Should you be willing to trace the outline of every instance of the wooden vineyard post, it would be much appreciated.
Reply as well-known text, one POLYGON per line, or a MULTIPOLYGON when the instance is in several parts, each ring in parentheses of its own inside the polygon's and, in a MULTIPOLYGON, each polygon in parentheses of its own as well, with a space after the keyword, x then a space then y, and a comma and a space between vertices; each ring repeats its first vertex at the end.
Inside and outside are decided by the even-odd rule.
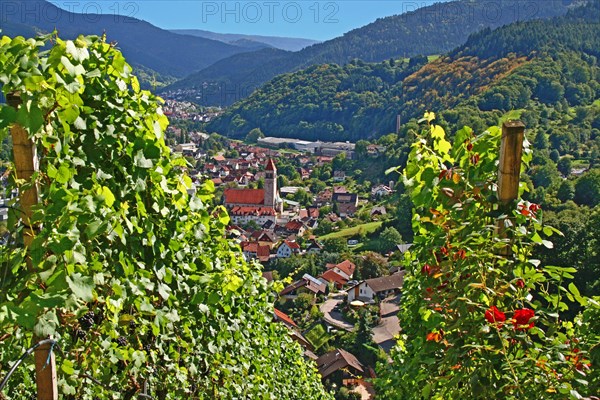
MULTIPOLYGON (((506 121, 502 127, 502 140, 500 150, 498 180, 498 195, 501 206, 506 213, 510 214, 512 204, 518 197, 518 193, 524 136, 525 125, 520 121, 506 121)), ((505 238, 505 219, 500 219, 497 224, 499 236, 505 238)), ((507 256, 511 254, 511 246, 507 245, 500 252, 501 255, 507 256)))
MULTIPOLYGON (((45 344, 38 347, 34 352, 36 371, 37 400, 58 400, 57 376, 55 358, 51 344, 45 344)), ((29 182, 37 169, 37 162, 36 149, 25 128, 16 123, 11 126, 11 134, 13 145, 14 165, 17 179, 29 182)), ((35 236, 37 227, 32 225, 31 221, 33 213, 32 209, 38 202, 37 186, 33 185, 27 189, 20 191, 18 199, 24 228, 23 233, 23 241, 26 248, 30 246, 35 236)), ((6 96, 9 105, 16 109, 20 106, 21 100, 17 93, 6 96)), ((28 269, 33 269, 30 258, 27 258, 28 269)), ((42 339, 34 337, 34 344, 42 339)))

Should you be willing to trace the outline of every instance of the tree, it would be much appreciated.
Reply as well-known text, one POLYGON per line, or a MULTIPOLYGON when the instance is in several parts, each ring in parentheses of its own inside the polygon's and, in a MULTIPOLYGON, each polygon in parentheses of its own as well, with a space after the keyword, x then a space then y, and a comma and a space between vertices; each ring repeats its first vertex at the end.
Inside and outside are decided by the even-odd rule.
POLYGON ((347 250, 347 246, 346 242, 344 238, 332 238, 330 239, 325 239, 323 242, 323 246, 325 251, 331 253, 341 253, 347 250))
POLYGON ((336 171, 345 170, 348 162, 347 157, 345 152, 343 153, 338 154, 333 158, 332 165, 333 171, 336 171))
POLYGON ((575 187, 575 202, 583 205, 594 206, 600 203, 600 169, 595 169, 588 172, 577 180, 575 187))
POLYGON ((373 252, 365 252, 356 258, 357 272, 357 279, 369 279, 378 277, 386 275, 388 273, 387 266, 387 262, 385 258, 381 254, 373 252))
POLYGON ((319 222, 319 223, 316 229, 315 228, 315 233, 319 235, 325 235, 331 232, 332 232, 333 224, 328 219, 324 219, 319 222))
MULTIPOLYGON (((0 106, 0 138, 5 136, 8 125, 16 123, 26 128, 38 149, 40 170, 27 184, 37 185, 40 200, 31 221, 13 220, 9 229, 16 234, 32 223, 39 225, 33 242, 25 249, 21 243, 0 247, 0 333, 0 365, 12 365, 31 344, 33 337, 53 336, 63 351, 58 355, 60 388, 62 395, 89 398, 134 398, 146 380, 158 398, 229 398, 237 396, 262 397, 266 392, 277 398, 312 396, 328 398, 313 367, 302 363, 302 350, 290 341, 285 328, 272 323, 272 290, 261 277, 259 265, 245 262, 239 248, 223 238, 229 218, 224 207, 211 207, 214 186, 210 180, 204 182, 193 197, 187 194, 192 181, 185 173, 185 159, 173 157, 163 140, 168 121, 161 110, 159 98, 143 90, 120 52, 102 38, 81 36, 72 42, 49 36, 35 40, 1 38, 0 43, 0 76, 4 93, 20 93, 21 107, 0 106)), ((9 379, 6 392, 19 399, 34 393, 31 364, 9 379)))
POLYGON ((382 232, 379 238, 379 251, 386 252, 394 249, 398 244, 402 243, 402 237, 395 227, 386 227, 382 232))
POLYGON ((565 156, 560 159, 557 164, 557 168, 560 173, 565 177, 567 177, 571 174, 572 166, 572 161, 571 157, 567 156, 565 156))
POLYGON ((557 182, 560 178, 559 174, 557 170, 556 165, 549 160, 545 164, 537 166, 535 166, 529 174, 536 188, 541 187, 547 188, 557 182))
POLYGON ((568 200, 573 200, 575 197, 575 188, 574 183, 568 180, 563 180, 560 185, 557 192, 557 198, 563 202, 570 201, 568 200))
POLYGON ((250 130, 245 139, 246 142, 252 144, 257 143, 258 139, 260 138, 264 138, 265 136, 263 132, 262 132, 260 128, 255 128, 251 130, 250 130))
MULTIPOLYGON (((547 149, 549 145, 549 141, 545 133, 541 131, 538 131, 535 137, 534 146, 535 148, 539 150, 543 150, 547 149)), ((531 125, 526 125, 529 126, 531 125)))
POLYGON ((295 308, 303 312, 308 311, 310 310, 314 303, 314 296, 308 293, 300 293, 294 300, 294 304, 295 308))
POLYGON ((299 202, 302 206, 306 207, 312 204, 313 200, 313 199, 312 195, 305 190, 301 189, 300 189, 295 193, 293 195, 293 200, 299 202))

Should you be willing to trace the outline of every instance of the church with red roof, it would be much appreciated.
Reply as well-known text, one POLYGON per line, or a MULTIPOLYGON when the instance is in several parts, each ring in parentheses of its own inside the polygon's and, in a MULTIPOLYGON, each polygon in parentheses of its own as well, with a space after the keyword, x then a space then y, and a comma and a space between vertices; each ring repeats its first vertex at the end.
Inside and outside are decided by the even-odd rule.
POLYGON ((265 181, 263 189, 229 188, 224 191, 224 205, 229 211, 231 219, 234 224, 244 224, 253 221, 260 225, 262 225, 268 221, 276 222, 277 215, 281 213, 283 204, 278 194, 277 185, 277 170, 273 160, 269 159, 265 167, 265 181))

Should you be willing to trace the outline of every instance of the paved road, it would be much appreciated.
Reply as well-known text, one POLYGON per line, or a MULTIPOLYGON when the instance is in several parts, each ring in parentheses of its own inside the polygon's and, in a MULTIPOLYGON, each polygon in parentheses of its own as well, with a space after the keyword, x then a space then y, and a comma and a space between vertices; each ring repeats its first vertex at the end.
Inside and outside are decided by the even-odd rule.
POLYGON ((395 344, 395 340, 394 338, 400 331, 399 321, 397 315, 399 309, 398 304, 399 306, 400 295, 394 295, 384 299, 381 303, 381 313, 382 317, 379 325, 373 328, 373 340, 388 353, 395 344))
POLYGON ((324 315, 324 320, 329 324, 339 328, 344 329, 348 331, 353 331, 354 326, 343 319, 341 312, 335 311, 333 309, 335 305, 345 300, 344 294, 337 293, 328 298, 324 303, 320 305, 319 309, 324 315))

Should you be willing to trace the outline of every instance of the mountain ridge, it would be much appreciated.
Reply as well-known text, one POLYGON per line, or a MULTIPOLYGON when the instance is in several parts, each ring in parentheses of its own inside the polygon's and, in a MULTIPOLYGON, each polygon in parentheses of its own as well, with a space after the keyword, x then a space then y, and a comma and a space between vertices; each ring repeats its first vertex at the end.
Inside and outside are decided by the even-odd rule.
POLYGON ((264 44, 281 50, 292 51, 298 51, 310 45, 320 43, 320 41, 311 39, 280 36, 274 36, 243 34, 221 33, 198 29, 171 29, 173 33, 202 37, 227 43, 234 43, 239 40, 242 39, 264 44))
MULTIPOLYGON (((226 66, 226 70, 221 67, 220 81, 214 81, 214 65, 199 71, 165 88, 163 92, 168 98, 168 91, 188 90, 191 97, 196 97, 195 89, 201 91, 208 85, 226 86, 235 88, 252 86, 257 87, 279 74, 296 71, 314 64, 333 63, 343 65, 356 58, 369 62, 379 62, 392 58, 439 54, 448 52, 465 43, 469 35, 488 27, 494 28, 519 20, 528 20, 534 18, 547 18, 565 14, 570 6, 576 0, 538 0, 525 2, 521 0, 504 0, 500 2, 491 2, 487 0, 458 0, 449 2, 433 4, 404 14, 380 18, 369 24, 352 30, 339 37, 305 48, 301 51, 266 59, 260 64, 261 57, 265 55, 260 53, 254 54, 258 60, 251 63, 254 67, 248 68, 248 59, 253 57, 253 53, 232 56, 219 61, 219 65, 226 66), (495 17, 491 18, 489 8, 493 5, 497 6, 495 17)), ((221 99, 221 104, 203 104, 227 106, 233 103, 227 99, 221 99)))
POLYGON ((2 24, 2 34, 11 36, 22 35, 30 36, 35 32, 50 33, 56 29, 62 38, 74 38, 81 34, 101 35, 106 32, 108 41, 116 42, 132 65, 138 64, 162 74, 178 77, 186 76, 196 70, 204 68, 223 58, 239 53, 246 52, 247 48, 233 45, 210 39, 178 34, 162 29, 142 20, 127 16, 86 13, 74 13, 60 8, 45 0, 14 0, 3 7, 2 24))
POLYGON ((553 105, 566 101, 561 107, 589 106, 596 98, 600 98, 600 71, 597 66, 600 44, 600 4, 586 7, 584 14, 575 9, 567 15, 548 20, 518 22, 493 30, 487 30, 471 35, 466 44, 432 62, 423 57, 406 60, 371 64, 360 61, 354 61, 343 66, 332 64, 315 65, 300 71, 281 75, 268 82, 247 98, 237 103, 209 125, 208 130, 234 137, 242 137, 254 128, 260 128, 266 136, 283 136, 309 140, 357 140, 381 136, 396 131, 396 117, 400 116, 401 121, 408 121, 431 109, 446 110, 465 106, 470 110, 462 114, 488 115, 491 124, 496 111, 505 112, 530 106, 535 103, 553 105))

